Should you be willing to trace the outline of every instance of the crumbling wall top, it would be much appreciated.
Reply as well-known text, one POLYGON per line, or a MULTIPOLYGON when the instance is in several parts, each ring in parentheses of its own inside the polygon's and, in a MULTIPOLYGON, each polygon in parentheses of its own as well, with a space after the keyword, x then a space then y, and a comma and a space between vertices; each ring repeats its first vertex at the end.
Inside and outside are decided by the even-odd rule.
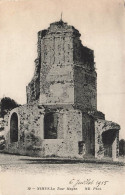
POLYGON ((77 29, 74 28, 76 27, 67 24, 67 23, 62 21, 62 20, 55 22, 50 24, 50 27, 49 28, 38 32, 38 36, 42 37, 41 38, 41 39, 47 35, 48 34, 58 33, 57 34, 64 32, 66 33, 67 32, 75 34, 75 36, 76 36, 80 37, 81 35, 77 29))

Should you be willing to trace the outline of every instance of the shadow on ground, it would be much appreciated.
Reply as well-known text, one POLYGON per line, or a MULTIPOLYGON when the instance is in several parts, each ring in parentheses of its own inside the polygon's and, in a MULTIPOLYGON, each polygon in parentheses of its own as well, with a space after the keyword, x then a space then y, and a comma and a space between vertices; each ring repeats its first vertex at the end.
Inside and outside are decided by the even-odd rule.
POLYGON ((104 161, 92 160, 79 159, 81 160, 77 159, 36 159, 38 158, 34 159, 30 159, 26 158, 28 159, 18 159, 26 163, 27 164, 73 164, 84 163, 88 163, 103 164, 112 164, 117 165, 124 166, 124 163, 122 162, 104 161))

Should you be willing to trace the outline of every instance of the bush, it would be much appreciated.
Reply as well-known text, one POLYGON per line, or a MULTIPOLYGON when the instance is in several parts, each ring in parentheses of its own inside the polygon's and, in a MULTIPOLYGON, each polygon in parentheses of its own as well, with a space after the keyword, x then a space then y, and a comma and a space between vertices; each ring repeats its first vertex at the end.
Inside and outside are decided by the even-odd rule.
POLYGON ((18 104, 12 99, 8 97, 5 97, 1 99, 1 117, 4 117, 5 114, 7 114, 7 112, 21 105, 18 104))
POLYGON ((122 138, 119 142, 119 155, 125 155, 125 140, 123 139, 122 138))
POLYGON ((0 150, 3 150, 5 147, 5 140, 4 136, 0 136, 0 150))

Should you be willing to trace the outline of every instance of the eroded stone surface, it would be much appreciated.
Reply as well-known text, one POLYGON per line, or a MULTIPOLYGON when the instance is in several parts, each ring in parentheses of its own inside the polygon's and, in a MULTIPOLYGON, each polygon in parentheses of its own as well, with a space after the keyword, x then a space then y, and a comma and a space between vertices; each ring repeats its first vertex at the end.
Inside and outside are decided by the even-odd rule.
POLYGON ((36 155, 44 157, 50 156, 67 157, 73 157, 84 158, 88 156, 99 158, 108 157, 113 158, 118 157, 118 132, 120 128, 117 124, 111 122, 105 121, 105 115, 102 113, 97 111, 97 75, 95 70, 93 50, 86 47, 81 43, 79 31, 73 27, 61 21, 50 24, 50 28, 38 32, 38 43, 37 49, 38 55, 35 61, 35 70, 33 78, 26 88, 27 94, 27 104, 14 109, 4 117, 5 122, 4 127, 6 134, 6 145, 5 150, 6 152, 30 155, 36 155), (13 138, 13 132, 15 132, 18 126, 18 141, 11 141, 15 139, 10 139, 10 133, 13 138), (18 123, 12 119, 13 113, 18 119, 18 123), (113 136, 113 140, 109 138, 113 136))

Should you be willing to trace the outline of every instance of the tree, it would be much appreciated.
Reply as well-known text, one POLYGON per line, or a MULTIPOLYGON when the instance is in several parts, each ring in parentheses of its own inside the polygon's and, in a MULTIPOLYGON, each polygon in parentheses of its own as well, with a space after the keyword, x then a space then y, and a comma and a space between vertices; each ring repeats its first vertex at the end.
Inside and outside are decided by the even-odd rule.
POLYGON ((125 140, 123 139, 122 138, 119 142, 119 155, 125 155, 125 140))
POLYGON ((0 136, 0 150, 3 150, 5 146, 5 140, 4 136, 0 136))
POLYGON ((7 114, 7 112, 21 105, 19 105, 19 104, 12 99, 8 97, 3 97, 5 98, 2 98, 0 103, 1 105, 1 117, 4 117, 5 114, 7 114))

